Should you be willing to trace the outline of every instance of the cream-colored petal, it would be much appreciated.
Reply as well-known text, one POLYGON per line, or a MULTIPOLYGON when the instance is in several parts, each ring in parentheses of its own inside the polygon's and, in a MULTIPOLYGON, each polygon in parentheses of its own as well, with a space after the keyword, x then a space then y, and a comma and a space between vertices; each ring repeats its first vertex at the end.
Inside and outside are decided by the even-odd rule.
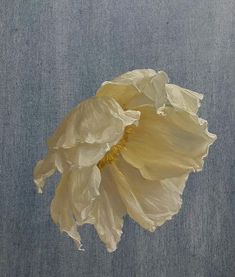
POLYGON ((140 115, 138 111, 124 111, 118 103, 113 99, 109 97, 92 97, 80 103, 65 119, 48 141, 49 149, 68 148, 73 147, 79 143, 91 143, 89 144, 98 143, 100 144, 105 143, 110 143, 111 145, 120 139, 126 126, 133 124, 137 124, 140 115))
POLYGON ((83 102, 69 114, 62 124, 58 128, 48 142, 49 150, 49 155, 43 160, 39 161, 34 171, 34 180, 40 192, 44 185, 45 179, 53 174, 56 168, 61 173, 65 172, 74 167, 88 167, 97 164, 111 148, 114 145, 121 139, 124 133, 125 127, 132 124, 137 125, 140 115, 140 111, 130 110, 124 111, 118 103, 114 99, 107 97, 94 97, 83 102))
POLYGON ((99 189, 101 178, 99 169, 95 165, 94 167, 78 169, 74 169, 63 174, 56 190, 56 192, 51 204, 51 215, 54 222, 59 225, 61 231, 68 233, 76 242, 79 247, 81 246, 79 233, 76 231, 78 223, 87 218, 88 211, 92 205, 92 203, 99 195, 99 189))
POLYGON ((75 167, 76 168, 89 167, 94 165, 98 163, 98 162, 105 154, 110 148, 105 144, 90 144, 84 143, 77 146, 70 148, 66 149, 62 148, 55 150, 51 152, 42 160, 38 161, 35 167, 34 172, 34 181, 40 194, 45 184, 45 180, 53 174, 57 169, 61 174, 68 171, 75 167))
POLYGON ((165 85, 168 81, 168 77, 166 73, 162 71, 156 72, 150 69, 138 69, 126 73, 108 82, 104 82, 100 88, 97 92, 97 96, 102 96, 106 95, 112 97, 119 102, 122 107, 132 108, 137 106, 146 104, 151 105, 155 105, 157 111, 160 111, 167 101, 167 97, 165 89, 165 85))
POLYGON ((181 109, 190 113, 192 113, 196 114, 200 106, 200 99, 201 101, 203 99, 203 95, 181 87, 173 84, 166 84, 166 88, 167 96, 169 103, 174 107, 178 109, 181 109))
POLYGON ((201 170, 203 165, 203 158, 207 155, 209 146, 213 143, 216 138, 216 136, 208 132, 207 127, 207 122, 194 115, 181 110, 177 111, 171 107, 166 107, 165 111, 166 115, 164 116, 157 115, 154 108, 149 106, 148 106, 138 108, 141 112, 141 118, 138 126, 133 133, 129 135, 129 140, 126 149, 121 152, 123 158, 133 166, 139 169, 143 176, 148 179, 159 180, 175 177, 194 171, 201 170))
POLYGON ((121 200, 114 183, 110 177, 109 165, 102 170, 102 179, 100 178, 100 174, 97 167, 90 168, 76 169, 62 175, 62 178, 56 190, 56 193, 51 205, 51 214, 54 221, 56 223, 60 226, 61 231, 66 232, 71 238, 75 240, 76 244, 81 248, 81 239, 77 229, 84 224, 94 224, 100 238, 105 244, 109 252, 116 250, 119 241, 122 233, 123 220, 126 210, 121 200))
POLYGON ((123 222, 123 217, 126 213, 126 208, 121 200, 110 171, 112 167, 108 165, 103 168, 101 173, 102 177, 100 188, 100 193, 99 197, 95 200, 93 208, 91 212, 92 217, 94 217, 94 225, 100 238, 105 244, 109 252, 115 251, 117 247, 117 244, 120 240, 122 232, 123 222))
POLYGON ((152 100, 158 113, 162 113, 162 109, 165 105, 167 102, 167 94, 166 96, 165 86, 168 81, 168 77, 166 73, 162 71, 161 71, 159 72, 158 72, 153 76, 148 79, 147 78, 138 83, 138 88, 140 92, 141 92, 150 99, 152 100))
POLYGON ((34 181, 37 187, 38 191, 39 192, 41 193, 43 188, 45 184, 45 179, 53 175, 56 169, 55 161, 55 157, 54 153, 50 153, 43 159, 45 160, 39 160, 36 165, 34 169, 34 181))
POLYGON ((111 81, 115 83, 129 84, 133 84, 137 87, 139 86, 137 85, 145 79, 148 79, 156 75, 156 71, 152 69, 134 69, 136 70, 129 71, 116 77, 111 81))
POLYGON ((177 109, 181 109, 191 113, 197 113, 198 109, 200 106, 200 101, 203 97, 203 95, 173 84, 168 84, 169 80, 167 74, 163 71, 157 72, 151 69, 137 69, 121 75, 111 81, 105 81, 97 92, 97 96, 109 96, 113 98, 122 106, 130 109, 145 105, 155 105, 158 114, 164 114, 165 106, 172 106, 177 109))
POLYGON ((65 149, 66 148, 61 148, 55 151, 55 161, 57 170, 62 173, 72 167, 88 167, 98 163, 104 156, 106 152, 110 150, 110 146, 108 143, 100 144, 95 144, 81 143, 71 148, 65 149))
POLYGON ((100 97, 108 96, 113 98, 114 99, 124 108, 129 108, 128 102, 129 103, 130 102, 132 98, 140 94, 136 87, 135 87, 130 84, 122 83, 118 83, 110 81, 107 81, 103 83, 97 92, 97 96, 100 97))
POLYGON ((112 172, 112 177, 115 182, 122 200, 126 207, 128 214, 144 228, 149 230, 154 231, 155 227, 154 228, 154 223, 150 218, 146 217, 145 213, 141 205, 132 190, 130 185, 123 174, 117 167, 115 163, 113 163, 112 166, 113 167, 112 172))
POLYGON ((179 211, 182 202, 181 197, 185 183, 187 179, 187 175, 183 175, 175 178, 167 179, 161 181, 157 180, 152 181, 144 179, 138 170, 127 163, 121 158, 113 165, 112 172, 122 200, 127 209, 129 216, 137 222, 144 228, 150 231, 154 231, 156 227, 162 225, 165 221, 170 219, 179 211))
POLYGON ((63 231, 69 234, 73 234, 73 237, 79 247, 81 246, 80 237, 79 233, 73 231, 76 230, 76 222, 73 213, 72 192, 72 188, 73 184, 71 181, 71 177, 69 173, 63 173, 60 181, 56 189, 56 192, 54 197, 51 203, 51 215, 54 222, 59 225, 61 231, 63 231))

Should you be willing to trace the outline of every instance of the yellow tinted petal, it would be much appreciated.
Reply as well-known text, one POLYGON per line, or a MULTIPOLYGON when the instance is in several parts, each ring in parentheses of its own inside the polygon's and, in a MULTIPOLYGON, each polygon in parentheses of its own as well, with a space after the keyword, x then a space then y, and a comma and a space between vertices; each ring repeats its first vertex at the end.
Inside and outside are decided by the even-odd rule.
POLYGON ((60 181, 56 189, 56 192, 51 204, 51 215, 54 222, 59 225, 61 231, 68 233, 76 242, 80 247, 80 237, 77 231, 76 232, 77 225, 82 223, 86 219, 93 202, 99 194, 99 188, 101 179, 100 172, 96 166, 93 167, 80 169, 74 169, 68 172, 63 173, 60 181))
POLYGON ((104 82, 100 88, 97 92, 97 96, 102 96, 106 95, 114 98, 123 107, 132 108, 137 106, 146 104, 150 105, 154 105, 158 111, 167 101, 167 97, 165 89, 165 85, 168 81, 168 77, 166 73, 162 71, 156 72, 150 69, 138 69, 136 70, 130 71, 118 77, 113 80, 108 82, 104 82))
POLYGON ((49 153, 43 160, 38 161, 34 169, 34 181, 36 185, 39 192, 42 192, 42 190, 45 184, 45 179, 53 175, 56 169, 55 161, 55 157, 54 154, 49 153))
POLYGON ((109 165, 102 172, 102 179, 98 167, 78 169, 75 169, 67 173, 62 174, 62 178, 56 190, 55 196, 51 204, 51 214, 54 222, 59 225, 61 231, 65 232, 75 241, 79 248, 81 248, 81 239, 78 230, 83 224, 93 224, 100 238, 105 244, 109 252, 116 250, 119 241, 122 233, 123 220, 126 210, 121 200, 111 176, 109 172, 109 165))
POLYGON ((188 112, 196 114, 200 106, 200 100, 204 99, 203 98, 203 95, 184 88, 178 86, 173 84, 166 84, 166 87, 167 97, 171 105, 175 107, 175 108, 182 109, 188 112))
POLYGON ((126 209, 121 200, 110 171, 111 166, 107 165, 101 172, 102 178, 100 188, 100 194, 95 201, 90 215, 94 218, 94 225, 100 238, 105 244, 109 252, 116 250, 117 244, 120 240, 122 232, 123 222, 123 217, 126 213, 126 209))
POLYGON ((183 175, 176 178, 166 179, 161 181, 157 180, 151 181, 152 180, 147 180, 141 175, 139 171, 126 162, 121 157, 113 166, 112 172, 115 177, 116 184, 120 193, 122 200, 126 207, 129 216, 142 226, 144 228, 150 231, 154 231, 156 227, 162 225, 167 220, 171 219, 180 209, 182 201, 181 196, 185 183, 187 179, 187 175, 183 175))
POLYGON ((60 125, 52 136, 48 141, 48 145, 50 149, 67 148, 73 147, 79 143, 108 143, 115 142, 120 139, 121 136, 125 127, 132 124, 137 124, 139 117, 139 111, 124 111, 118 103, 113 99, 109 97, 93 97, 84 101, 71 112, 60 125))
POLYGON ((164 116, 157 115, 153 107, 144 106, 138 109, 141 111, 141 117, 138 128, 136 128, 134 133, 129 135, 129 141, 125 151, 121 153, 124 159, 133 166, 139 169, 143 176, 148 179, 158 180, 175 177, 197 170, 201 169, 203 165, 203 158, 207 155, 209 146, 213 143, 216 137, 208 132, 207 127, 207 122, 200 119, 195 115, 190 114, 184 111, 176 111, 170 107, 165 108, 166 115, 164 116))
POLYGON ((43 160, 39 161, 34 171, 34 179, 39 189, 43 188, 45 179, 54 173, 55 169, 62 173, 68 170, 72 167, 88 167, 98 163, 111 148, 114 145, 122 138, 126 126, 138 124, 140 113, 139 111, 129 110, 124 111, 118 103, 114 99, 107 97, 93 97, 83 102, 68 115, 48 141, 49 153, 48 157, 43 160))

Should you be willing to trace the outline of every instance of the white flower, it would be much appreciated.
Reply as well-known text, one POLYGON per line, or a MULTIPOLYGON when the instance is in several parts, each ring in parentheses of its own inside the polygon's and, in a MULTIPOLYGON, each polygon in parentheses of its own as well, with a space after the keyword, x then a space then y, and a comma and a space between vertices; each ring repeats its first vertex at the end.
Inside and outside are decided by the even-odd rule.
POLYGON ((62 175, 53 200, 51 204, 51 214, 55 223, 75 240, 80 249, 81 241, 77 228, 86 223, 93 224, 97 231, 100 238, 110 252, 116 249, 122 233, 123 217, 127 214, 144 228, 152 232, 179 211, 181 204, 181 195, 190 172, 202 170, 203 164, 203 158, 207 156, 209 147, 217 137, 207 131, 207 121, 198 117, 197 113, 202 95, 169 83, 167 73, 146 69, 128 72, 108 82, 103 83, 95 96, 80 103, 66 118, 48 141, 48 154, 45 159, 38 162, 34 172, 34 179, 39 191, 43 189, 45 179, 58 170, 62 175))

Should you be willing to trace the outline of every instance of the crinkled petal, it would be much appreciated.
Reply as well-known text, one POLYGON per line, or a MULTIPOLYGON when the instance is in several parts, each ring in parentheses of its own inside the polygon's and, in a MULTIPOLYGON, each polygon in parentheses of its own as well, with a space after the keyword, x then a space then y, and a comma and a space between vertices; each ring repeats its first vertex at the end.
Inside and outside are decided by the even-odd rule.
POLYGON ((37 187, 38 191, 39 192, 41 193, 43 188, 45 184, 45 179, 49 177, 54 174, 55 170, 56 170, 55 159, 54 153, 50 153, 43 159, 45 160, 39 160, 36 165, 34 169, 34 181, 37 187))
POLYGON ((56 192, 51 204, 51 215, 54 222, 59 225, 61 231, 68 233, 76 242, 79 247, 81 246, 79 233, 76 230, 78 222, 81 222, 82 220, 87 218, 87 211, 91 207, 92 203, 99 195, 99 189, 101 178, 99 169, 95 166, 93 167, 78 169, 77 168, 62 174, 61 179, 57 187, 56 192))
POLYGON ((118 169, 115 163, 111 166, 113 167, 112 173, 112 177, 115 182, 122 200, 126 207, 128 213, 130 217, 131 217, 136 221, 144 228, 149 230, 154 231, 155 227, 154 228, 154 223, 151 219, 146 217, 145 213, 141 205, 132 190, 130 185, 126 179, 125 175, 119 170, 118 169))
POLYGON ((67 172, 72 168, 76 168, 89 167, 97 164, 100 159, 104 156, 106 152, 110 149, 108 145, 102 144, 87 144, 86 143, 67 149, 61 148, 49 153, 43 160, 38 161, 35 167, 34 172, 34 181, 37 187, 39 193, 41 193, 44 187, 46 179, 52 175, 53 175, 56 170, 61 173, 67 172))
POLYGON ((74 147, 66 149, 62 148, 56 150, 55 160, 56 166, 59 172, 63 172, 67 170, 71 167, 88 167, 98 163, 99 160, 104 156, 106 152, 110 150, 110 145, 105 143, 103 144, 93 144, 83 143, 74 147))
POLYGON ((162 108, 164 107, 167 102, 167 97, 165 89, 166 82, 168 81, 168 77, 166 73, 162 71, 160 71, 148 79, 145 79, 141 81, 138 85, 139 91, 141 92, 150 99, 152 100, 155 105, 155 106, 157 113, 161 113, 162 108))
POLYGON ((184 175, 174 178, 166 179, 161 181, 157 180, 152 181, 144 179, 138 170, 120 158, 113 166, 112 171, 114 179, 122 200, 126 207, 128 213, 131 218, 137 222, 144 228, 150 231, 154 231, 156 227, 162 225, 165 221, 170 219, 179 211, 182 202, 181 195, 188 176, 184 175))
POLYGON ((164 114, 165 107, 170 105, 178 109, 186 110, 187 112, 196 114, 200 105, 200 101, 203 97, 203 95, 198 93, 173 84, 168 84, 169 79, 166 73, 162 71, 157 72, 150 69, 138 69, 126 73, 112 80, 113 81, 104 82, 98 91, 96 96, 104 96, 104 95, 112 97, 123 107, 132 108, 144 105, 154 105, 158 114, 164 114))
POLYGON ((120 240, 122 232, 123 222, 123 217, 126 213, 126 209, 120 197, 114 182, 111 175, 110 171, 112 167, 108 164, 102 171, 102 178, 100 188, 100 193, 99 197, 95 200, 93 208, 91 212, 92 217, 94 217, 94 225, 100 238, 105 244, 109 252, 115 251, 117 247, 117 244, 120 240))
POLYGON ((109 252, 116 250, 119 241, 122 233, 123 220, 126 210, 110 177, 109 170, 109 165, 102 170, 102 179, 97 167, 79 169, 75 169, 69 173, 62 175, 61 181, 56 189, 56 193, 51 205, 51 214, 55 223, 59 224, 61 231, 65 231, 76 243, 81 249, 81 239, 77 229, 84 224, 93 224, 95 227, 100 238, 105 244, 109 252))
POLYGON ((166 84, 166 88, 167 96, 168 100, 172 106, 178 109, 181 109, 190 113, 196 114, 200 106, 200 100, 204 99, 203 98, 203 95, 198 93, 181 87, 173 84, 166 84))
POLYGON ((147 104, 151 105, 155 105, 158 112, 167 102, 167 97, 165 89, 165 85, 168 81, 168 77, 166 73, 162 71, 156 72, 151 69, 138 69, 126 73, 118 77, 113 80, 108 82, 104 82, 101 87, 97 92, 97 96, 103 96, 105 95, 110 96, 120 103, 120 105, 125 107, 132 108, 141 105, 147 104))
POLYGON ((124 159, 133 166, 139 169, 142 174, 146 179, 159 180, 175 177, 194 171, 201 170, 203 165, 203 159, 208 153, 209 146, 213 143, 216 138, 216 136, 208 132, 207 126, 207 122, 194 115, 181 110, 177 111, 171 107, 165 108, 166 116, 157 115, 154 108, 149 106, 139 108, 141 114, 141 118, 138 126, 133 133, 129 135, 129 141, 125 150, 121 153, 124 159))
POLYGON ((137 124, 140 115, 138 111, 124 111, 118 103, 113 99, 109 97, 92 97, 79 104, 66 118, 48 141, 49 149, 68 148, 73 147, 79 143, 88 143, 92 144, 95 143, 101 144, 103 143, 108 144, 116 143, 121 137, 126 126, 133 124, 137 124))
POLYGON ((132 124, 137 125, 140 115, 140 111, 128 110, 124 111, 118 103, 114 99, 107 97, 94 97, 83 102, 73 110, 55 132, 53 136, 49 140, 48 145, 50 154, 43 160, 39 161, 34 171, 34 179, 40 191, 43 188, 45 179, 53 174, 56 169, 62 173, 67 171, 74 167, 88 167, 97 164, 108 151, 122 138, 125 127, 132 124))

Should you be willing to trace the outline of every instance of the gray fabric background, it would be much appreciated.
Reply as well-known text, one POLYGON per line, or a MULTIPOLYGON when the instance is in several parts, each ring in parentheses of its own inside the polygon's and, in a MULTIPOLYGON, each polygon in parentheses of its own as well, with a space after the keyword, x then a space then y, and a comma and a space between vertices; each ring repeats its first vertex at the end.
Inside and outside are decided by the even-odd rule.
POLYGON ((95 276, 104 277, 231 277, 235 276, 235 158, 235 139, 234 44, 234 1, 230 0, 144 0, 0 0, 0 118, 1 142, 0 154, 1 160, 0 175, 0 277, 7 277, 55 277, 95 276), (32 171, 36 161, 46 153, 46 140, 69 110, 82 100, 94 94, 102 81, 112 78, 119 74, 135 68, 163 69, 168 73, 172 82, 204 93, 205 97, 200 112, 201 116, 209 121, 209 130, 218 135, 218 139, 211 149, 203 171, 190 177, 183 196, 184 201, 180 213, 154 233, 146 232, 129 219, 125 220, 124 232, 118 250, 112 254, 107 253, 92 226, 85 226, 81 232, 86 252, 78 252, 73 242, 52 223, 49 213, 49 207, 59 175, 50 179, 43 195, 37 195, 32 179, 32 171))

